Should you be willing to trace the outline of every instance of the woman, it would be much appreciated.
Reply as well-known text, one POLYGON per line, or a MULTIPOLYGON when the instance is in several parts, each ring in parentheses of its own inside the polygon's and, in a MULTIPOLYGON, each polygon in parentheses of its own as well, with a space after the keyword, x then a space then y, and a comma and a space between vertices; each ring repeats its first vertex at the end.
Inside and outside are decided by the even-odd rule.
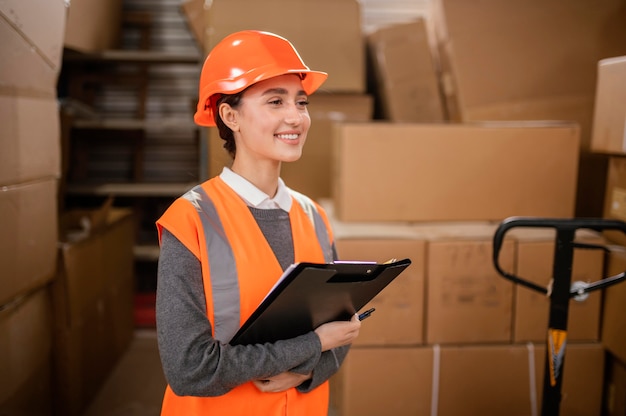
POLYGON ((252 313, 288 266, 296 262, 330 262, 336 258, 332 232, 324 210, 310 199, 286 187, 280 177, 281 163, 299 160, 311 122, 307 109, 307 98, 328 78, 326 73, 309 70, 295 49, 286 39, 267 32, 241 31, 226 37, 207 56, 201 74, 198 108, 194 118, 198 125, 218 127, 224 146, 233 158, 232 167, 223 169, 220 175, 197 186, 175 201, 157 222, 161 248, 159 261, 156 309, 158 340, 163 368, 168 384, 162 406, 162 415, 302 415, 319 416, 328 414, 328 380, 338 369, 359 332, 360 323, 356 315, 349 321, 327 323, 304 335, 267 344, 230 346, 229 340, 252 313))

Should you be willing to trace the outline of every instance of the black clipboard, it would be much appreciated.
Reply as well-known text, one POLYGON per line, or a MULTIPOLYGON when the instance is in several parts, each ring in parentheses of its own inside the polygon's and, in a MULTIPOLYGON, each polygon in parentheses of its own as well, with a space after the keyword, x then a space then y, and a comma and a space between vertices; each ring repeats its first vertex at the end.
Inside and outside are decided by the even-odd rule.
POLYGON ((271 342, 295 337, 306 333, 327 322, 341 320, 349 320, 354 314, 371 300, 412 263, 409 259, 383 263, 359 262, 311 263, 297 263, 287 270, 278 283, 230 341, 230 345, 240 345, 271 342))

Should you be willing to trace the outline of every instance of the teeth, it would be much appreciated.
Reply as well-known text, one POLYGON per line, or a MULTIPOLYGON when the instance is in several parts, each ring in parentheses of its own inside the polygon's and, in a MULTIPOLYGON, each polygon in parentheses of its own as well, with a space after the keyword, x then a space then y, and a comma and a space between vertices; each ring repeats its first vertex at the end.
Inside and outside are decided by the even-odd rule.
POLYGON ((276 135, 279 139, 290 140, 294 140, 298 138, 298 134, 279 134, 281 135, 276 135))

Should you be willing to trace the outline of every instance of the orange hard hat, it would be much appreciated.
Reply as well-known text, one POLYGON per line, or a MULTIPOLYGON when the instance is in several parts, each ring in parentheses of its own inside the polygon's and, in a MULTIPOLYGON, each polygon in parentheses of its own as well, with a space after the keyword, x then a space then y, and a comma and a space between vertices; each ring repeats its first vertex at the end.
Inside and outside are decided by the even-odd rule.
POLYGON ((304 63, 295 48, 287 39, 272 33, 253 30, 247 30, 234 33, 226 37, 215 46, 206 58, 200 75, 199 92, 199 99, 194 119, 198 125, 207 126, 215 126, 214 115, 216 100, 211 98, 220 94, 234 94, 242 91, 253 84, 276 76, 293 73, 301 75, 303 88, 307 94, 311 94, 320 87, 329 75, 323 72, 310 70, 304 63))

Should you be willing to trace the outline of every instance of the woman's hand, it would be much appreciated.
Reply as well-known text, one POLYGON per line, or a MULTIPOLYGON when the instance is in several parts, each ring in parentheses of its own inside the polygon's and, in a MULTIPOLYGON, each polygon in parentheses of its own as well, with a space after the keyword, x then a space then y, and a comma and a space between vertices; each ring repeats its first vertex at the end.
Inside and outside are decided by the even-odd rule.
POLYGON ((305 375, 289 372, 284 372, 275 376, 260 380, 253 381, 253 383, 260 392, 274 393, 284 391, 301 384, 310 378, 312 374, 305 375))
POLYGON ((335 321, 324 324, 315 329, 315 332, 320 339, 322 347, 322 352, 346 345, 350 344, 358 337, 361 325, 360 321, 357 314, 355 314, 350 321, 335 321))
MULTIPOLYGON (((356 313, 349 321, 335 321, 324 324, 318 327, 315 331, 319 338, 322 346, 322 352, 345 345, 351 344, 357 337, 360 331, 361 323, 356 313)), ((286 371, 275 376, 259 380, 254 380, 253 383, 259 391, 264 392, 272 393, 284 391, 301 384, 310 378, 312 374, 304 375, 286 371)))

